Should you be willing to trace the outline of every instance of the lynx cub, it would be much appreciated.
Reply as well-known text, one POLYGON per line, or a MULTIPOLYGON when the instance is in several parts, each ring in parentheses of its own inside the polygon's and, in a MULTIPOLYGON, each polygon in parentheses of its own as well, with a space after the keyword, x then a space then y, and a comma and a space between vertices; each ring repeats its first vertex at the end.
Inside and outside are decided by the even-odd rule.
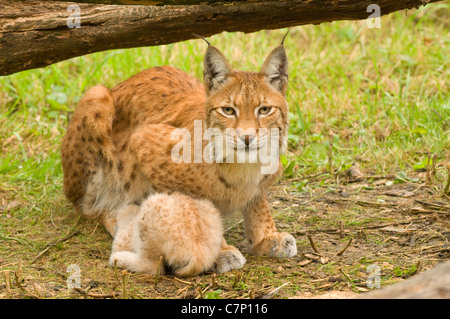
POLYGON ((223 232, 220 213, 208 200, 195 200, 188 196, 179 193, 169 194, 153 194, 139 206, 131 205, 117 214, 117 229, 113 243, 110 264, 136 272, 155 274, 160 266, 160 274, 164 274, 164 265, 171 267, 177 276, 193 276, 211 269, 218 258, 221 249, 223 232), (159 265, 160 256, 163 256, 163 264, 159 265))
MULTIPOLYGON (((278 46, 268 55, 259 72, 235 71, 220 51, 209 44, 204 60, 204 84, 184 72, 169 66, 155 67, 141 72, 112 89, 99 85, 87 91, 76 108, 62 143, 62 163, 64 175, 64 192, 77 211, 87 217, 99 220, 114 237, 116 226, 116 217, 143 202, 150 194, 178 192, 192 198, 209 200, 224 215, 237 211, 243 213, 248 253, 281 257, 291 257, 297 253, 296 241, 290 234, 278 232, 271 216, 267 198, 268 189, 283 171, 278 156, 286 149, 288 125, 288 110, 285 94, 288 80, 287 67, 288 62, 283 44, 278 46), (234 153, 242 151, 250 157, 269 144, 278 146, 276 154, 277 171, 272 174, 262 174, 264 164, 260 159, 256 161, 227 161, 235 158, 234 153), (173 138, 179 128, 193 136, 212 130, 223 132, 225 139, 193 140, 189 147, 182 150, 183 161, 174 161, 172 155, 181 138, 173 138), (210 144, 226 145, 226 151, 212 154, 214 161, 197 160, 196 155, 210 144), (275 140, 269 135, 269 131, 277 132, 275 140)), ((223 240, 216 267, 219 272, 240 268, 246 261, 240 251, 223 240)), ((166 223, 172 223, 171 218, 167 217, 166 223)))

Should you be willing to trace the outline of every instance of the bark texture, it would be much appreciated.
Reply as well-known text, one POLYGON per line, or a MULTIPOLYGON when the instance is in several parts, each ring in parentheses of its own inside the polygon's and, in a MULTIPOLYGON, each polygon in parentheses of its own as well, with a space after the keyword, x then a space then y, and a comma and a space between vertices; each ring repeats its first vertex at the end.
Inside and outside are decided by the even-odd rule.
MULTIPOLYGON (((112 0, 81 0, 76 3, 72 2, 25 0, 20 1, 2 0, 0 4, 0 75, 7 75, 24 70, 41 67, 70 58, 104 50, 166 44, 195 38, 194 33, 206 37, 225 31, 233 32, 237 31, 252 32, 264 29, 274 29, 339 20, 367 19, 373 12, 366 9, 375 1, 371 0, 296 0, 210 1, 192 1, 182 0, 162 1, 112 0), (80 28, 68 28, 76 24, 79 13, 80 28), (80 9, 75 9, 69 5, 76 5, 80 9)), ((395 11, 418 7, 438 0, 382 0, 377 2, 381 16, 395 11)))
POLYGON ((447 262, 439 264, 433 268, 420 274, 416 275, 411 278, 383 289, 371 291, 370 293, 360 295, 360 298, 367 299, 450 299, 450 261, 445 261, 447 262))

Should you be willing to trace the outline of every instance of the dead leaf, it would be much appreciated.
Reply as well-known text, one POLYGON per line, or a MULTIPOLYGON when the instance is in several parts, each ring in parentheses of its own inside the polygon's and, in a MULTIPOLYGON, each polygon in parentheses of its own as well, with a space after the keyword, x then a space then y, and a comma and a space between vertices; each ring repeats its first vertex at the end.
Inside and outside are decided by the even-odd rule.
POLYGON ((325 283, 317 287, 318 290, 322 290, 325 289, 330 288, 335 284, 333 283, 325 283))
POLYGON ((320 261, 321 256, 316 254, 304 254, 304 256, 310 260, 315 261, 320 261))
POLYGON ((306 259, 303 260, 298 263, 298 266, 302 267, 303 266, 304 266, 312 262, 312 260, 306 259))
POLYGON ((373 183, 374 186, 384 186, 387 181, 388 183, 388 180, 386 179, 382 179, 378 180, 374 182, 373 183))
POLYGON ((361 171, 359 165, 356 163, 354 163, 350 168, 348 171, 348 175, 351 177, 355 178, 364 177, 364 175, 361 171))
POLYGON ((342 176, 353 180, 357 180, 364 179, 365 176, 361 171, 358 163, 353 163, 351 167, 341 172, 342 176))
POLYGON ((322 264, 326 264, 329 260, 329 258, 318 254, 304 254, 305 257, 312 261, 320 262, 322 264))

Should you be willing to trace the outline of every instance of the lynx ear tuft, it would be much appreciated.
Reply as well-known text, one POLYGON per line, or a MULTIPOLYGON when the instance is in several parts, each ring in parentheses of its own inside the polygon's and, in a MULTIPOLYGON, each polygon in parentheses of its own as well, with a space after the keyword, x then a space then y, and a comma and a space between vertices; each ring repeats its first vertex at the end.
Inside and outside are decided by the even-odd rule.
POLYGON ((199 39, 201 39, 205 41, 208 45, 209 46, 212 44, 202 36, 194 33, 191 34, 193 35, 199 39))
POLYGON ((204 59, 204 78, 205 88, 208 93, 217 89, 226 82, 228 76, 232 73, 232 69, 229 63, 222 53, 218 49, 211 45, 209 45, 204 59))
POLYGON ((283 44, 273 50, 266 59, 261 69, 260 73, 264 75, 266 82, 277 90, 284 95, 285 94, 288 81, 288 63, 287 56, 283 44))

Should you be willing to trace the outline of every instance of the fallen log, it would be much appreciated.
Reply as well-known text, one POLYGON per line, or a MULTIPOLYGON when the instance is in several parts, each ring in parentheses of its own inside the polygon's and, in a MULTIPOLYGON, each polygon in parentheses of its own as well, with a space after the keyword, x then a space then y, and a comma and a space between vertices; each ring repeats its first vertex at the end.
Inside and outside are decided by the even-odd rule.
POLYGON ((397 284, 382 289, 370 291, 372 292, 359 295, 359 298, 368 299, 450 299, 450 261, 445 262, 437 265, 433 268, 420 274, 414 276, 397 284))
POLYGON ((20 1, 2 0, 0 4, 0 75, 7 75, 24 70, 46 66, 67 59, 95 52, 113 49, 160 45, 192 39, 197 34, 207 37, 224 31, 235 32, 252 32, 264 29, 276 29, 306 24, 315 24, 337 20, 367 19, 371 15, 383 15, 396 11, 418 7, 438 0, 383 0, 376 3, 379 9, 370 10, 369 5, 373 5, 373 0, 286 0, 282 1, 274 0, 235 1, 231 2, 173 0, 169 1, 107 0, 82 0, 76 3, 71 2, 27 0, 20 1), (125 3, 144 5, 121 5, 125 3))

